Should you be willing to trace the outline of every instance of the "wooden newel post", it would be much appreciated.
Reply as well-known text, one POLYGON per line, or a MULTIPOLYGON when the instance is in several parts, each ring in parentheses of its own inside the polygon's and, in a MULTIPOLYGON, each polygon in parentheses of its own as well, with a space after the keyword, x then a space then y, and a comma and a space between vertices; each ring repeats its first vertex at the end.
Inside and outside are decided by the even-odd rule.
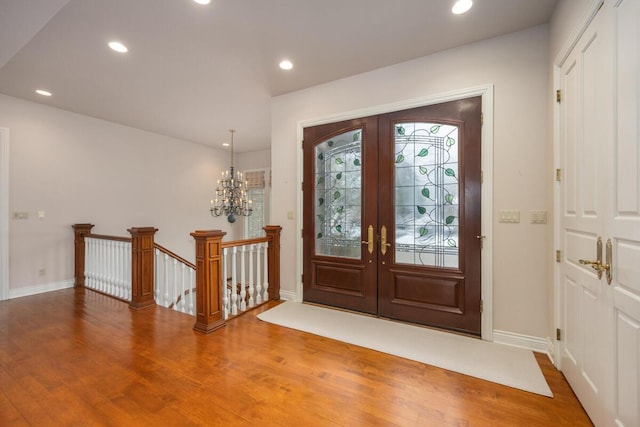
POLYGON ((282 228, 281 226, 272 225, 268 225, 263 227, 269 240, 268 245, 268 276, 269 286, 268 290, 269 300, 280 300, 280 235, 282 228))
POLYGON ((75 235, 74 243, 75 249, 75 280, 74 287, 84 287, 85 283, 85 236, 91 234, 91 229, 95 226, 92 224, 85 223, 81 224, 76 224, 72 225, 75 235))
POLYGON ((130 308, 138 310, 155 305, 154 292, 154 276, 155 272, 154 261, 154 236, 158 229, 151 227, 137 227, 126 230, 132 235, 132 265, 131 263, 132 272, 131 297, 130 308))
POLYGON ((196 320, 193 330, 205 333, 210 333, 226 325, 223 312, 222 299, 223 282, 222 271, 223 255, 221 246, 223 237, 226 233, 220 230, 198 230, 190 234, 195 238, 196 292, 196 320))

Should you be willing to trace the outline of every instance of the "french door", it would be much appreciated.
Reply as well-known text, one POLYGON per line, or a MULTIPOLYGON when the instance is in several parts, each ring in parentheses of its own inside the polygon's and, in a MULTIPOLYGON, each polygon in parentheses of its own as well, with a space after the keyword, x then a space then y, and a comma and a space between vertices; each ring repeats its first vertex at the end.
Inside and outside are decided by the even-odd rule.
POLYGON ((303 297, 305 301, 329 305, 405 321, 434 326, 480 335, 481 248, 480 211, 481 182, 480 159, 481 97, 476 97, 381 115, 312 127, 304 129, 303 264, 303 297))
POLYGON ((640 130, 640 55, 638 51, 640 14, 640 0, 606 0, 559 68, 559 80, 562 98, 559 107, 560 144, 559 219, 559 242, 563 255, 559 265, 560 315, 560 359, 562 371, 595 425, 639 426, 640 422, 640 130))

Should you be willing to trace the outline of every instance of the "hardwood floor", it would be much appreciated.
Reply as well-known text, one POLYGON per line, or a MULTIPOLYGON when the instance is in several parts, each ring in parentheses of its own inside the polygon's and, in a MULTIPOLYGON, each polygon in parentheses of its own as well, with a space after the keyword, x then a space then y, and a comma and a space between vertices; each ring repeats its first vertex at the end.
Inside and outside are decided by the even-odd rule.
POLYGON ((193 332, 194 318, 162 308, 133 311, 124 303, 90 291, 70 289, 0 302, 0 426, 137 426, 243 425, 262 426, 370 426, 579 426, 591 424, 561 373, 556 370, 545 355, 536 356, 555 397, 548 398, 365 349, 269 324, 258 320, 254 311, 230 321, 226 327, 209 335, 193 332))

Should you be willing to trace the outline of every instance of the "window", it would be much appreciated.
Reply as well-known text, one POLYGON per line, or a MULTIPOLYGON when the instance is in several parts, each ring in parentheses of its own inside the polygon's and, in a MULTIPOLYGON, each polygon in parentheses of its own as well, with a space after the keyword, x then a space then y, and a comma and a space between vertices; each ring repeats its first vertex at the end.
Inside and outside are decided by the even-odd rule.
POLYGON ((262 170, 247 171, 243 174, 247 182, 247 197, 252 203, 253 211, 251 215, 245 218, 244 234, 245 238, 255 238, 264 237, 264 232, 263 227, 268 224, 271 181, 270 169, 264 169, 262 170), (268 181, 264 178, 268 176, 268 181))

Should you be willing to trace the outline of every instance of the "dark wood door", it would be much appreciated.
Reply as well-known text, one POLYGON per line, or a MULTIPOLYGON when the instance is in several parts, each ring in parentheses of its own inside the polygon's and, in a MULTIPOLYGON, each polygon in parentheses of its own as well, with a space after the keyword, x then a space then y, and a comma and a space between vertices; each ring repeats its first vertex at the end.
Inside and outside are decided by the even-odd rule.
POLYGON ((477 97, 350 121, 307 128, 304 135, 304 300, 370 313, 385 317, 480 335, 481 316, 480 311, 480 215, 481 177, 480 164, 481 98, 477 97))
POLYGON ((304 129, 304 171, 303 204, 304 208, 303 231, 303 284, 304 300, 373 314, 377 314, 377 250, 374 233, 377 228, 378 166, 378 135, 376 118, 364 118, 355 120, 312 127, 304 129), (367 239, 370 226, 373 234, 371 245, 361 243, 367 239))
POLYGON ((481 265, 480 242, 481 228, 481 165, 480 146, 481 124, 481 98, 477 97, 388 114, 379 118, 380 150, 379 178, 380 182, 378 217, 381 228, 386 228, 388 246, 385 254, 380 256, 378 272, 379 316, 447 328, 480 335, 481 265))

